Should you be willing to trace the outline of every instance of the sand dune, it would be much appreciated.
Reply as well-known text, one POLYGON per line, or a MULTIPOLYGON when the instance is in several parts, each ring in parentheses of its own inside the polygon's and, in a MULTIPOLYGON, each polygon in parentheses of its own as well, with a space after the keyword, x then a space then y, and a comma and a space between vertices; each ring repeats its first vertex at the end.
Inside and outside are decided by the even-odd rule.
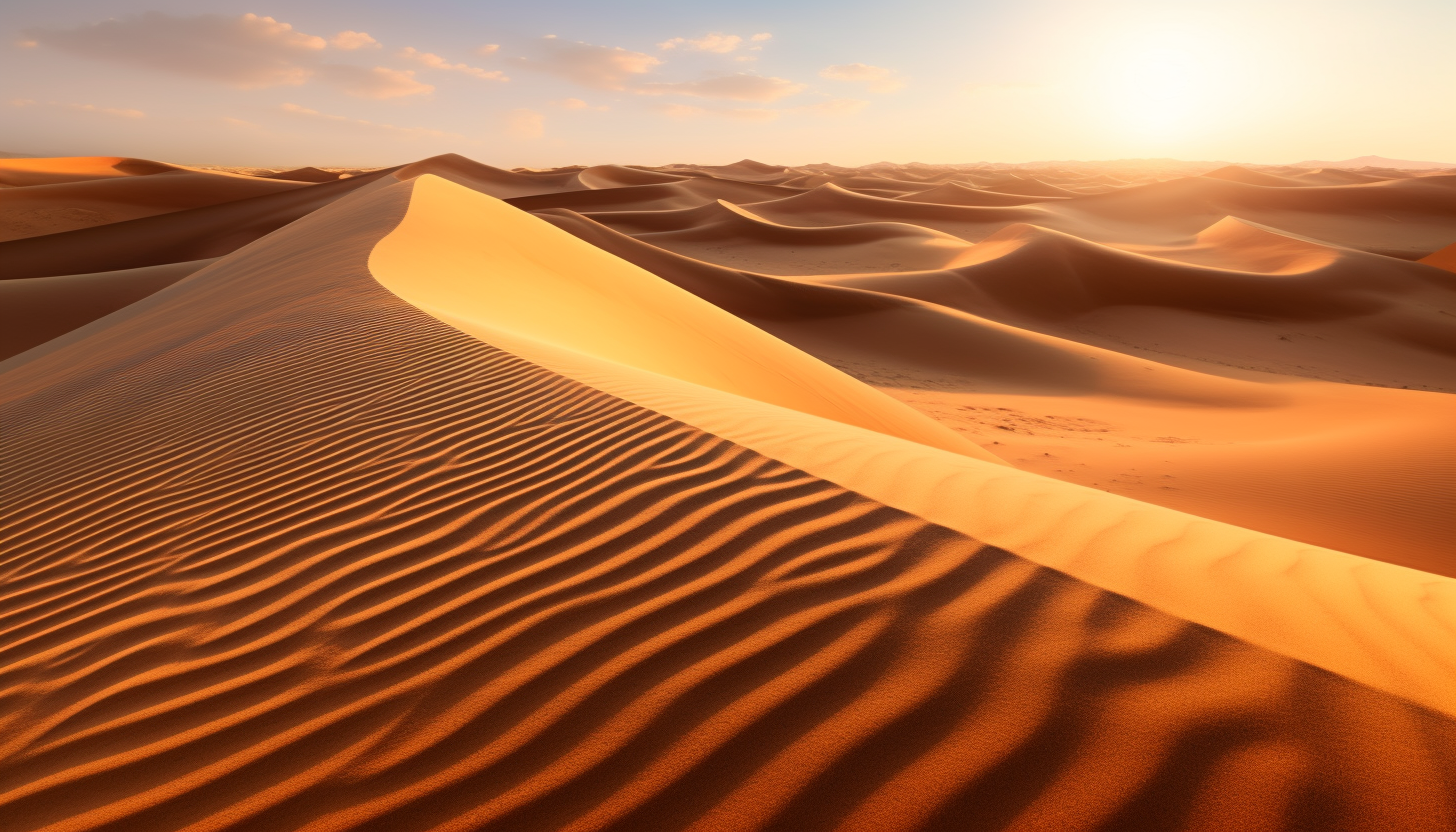
POLYGON ((0 243, 0 279, 28 278, 135 268, 216 257, 226 254, 389 174, 382 172, 209 206, 66 232, 0 243))
POLYGON ((127 157, 66 157, 62 158, 0 158, 0 184, 13 187, 56 184, 91 181, 183 171, 183 167, 154 161, 127 157))
POLYGON ((736 204, 753 203, 796 195, 799 190, 778 186, 710 179, 682 178, 668 183, 648 184, 517 197, 508 200, 511 204, 528 211, 562 208, 578 211, 662 211, 696 207, 722 200, 736 204))
POLYGON ((1416 259, 1446 245, 1456 213, 1456 175, 1435 175, 1414 179, 1327 187, 1271 188, 1239 182, 1196 177, 1138 186, 1051 205, 1044 209, 1063 215, 1064 230, 1093 235, 1102 242, 1152 242, 1153 235, 1191 236, 1224 216, 1232 215, 1293 233, 1397 258, 1416 259))
POLYGON ((218 172, 188 171, 141 159, 58 159, 48 170, 34 160, 13 160, 32 164, 10 171, 0 169, 0 177, 22 186, 0 190, 0 241, 49 234, 243 199, 303 187, 303 183, 278 181, 218 172))
POLYGON ((931 189, 899 197, 902 200, 927 203, 984 207, 991 206, 1013 206, 1048 201, 1058 197, 1037 197, 1006 194, 974 188, 955 182, 945 182, 931 189))
POLYGON ((333 181, 340 179, 340 174, 319 169, 309 166, 268 174, 265 178, 314 183, 333 181))
POLYGON ((38 346, 138 301, 214 262, 215 258, 99 273, 22 279, 0 280, 0 361, 38 346))
MULTIPOLYGON (((346 178, 215 176, 287 190, 0 244, 5 335, 0 371, 0 484, 8 515, 0 562, 0 816, 8 829, 447 830, 1447 829, 1456 824, 1456 495, 1451 176, 1438 174, 1363 184, 1265 183, 1237 171, 1170 179, 1176 164, 997 166, 607 166, 508 171, 450 155, 346 178), (980 186, 1011 178, 1073 193, 1008 205, 980 186)), ((179 166, 102 158, 0 161, 7 194, 201 176, 179 166)))
POLYGON ((1076 195, 1075 191, 1068 190, 1032 177, 1027 178, 1015 177, 1009 180, 987 185, 984 189, 988 191, 1028 196, 1067 197, 1076 195))

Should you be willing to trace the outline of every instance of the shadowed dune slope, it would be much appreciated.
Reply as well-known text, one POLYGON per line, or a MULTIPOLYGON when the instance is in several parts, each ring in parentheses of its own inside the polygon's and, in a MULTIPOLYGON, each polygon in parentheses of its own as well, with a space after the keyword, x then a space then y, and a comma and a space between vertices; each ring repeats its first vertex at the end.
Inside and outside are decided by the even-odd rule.
POLYGON ((561 208, 577 211, 662 211, 697 207, 720 200, 738 204, 758 202, 792 196, 800 192, 795 189, 760 184, 709 178, 684 179, 674 182, 655 184, 647 184, 511 198, 507 200, 510 204, 527 211, 561 208))
POLYGON ((1269 187, 1205 177, 1194 177, 1154 183, 1042 206, 1067 225, 1038 222, 1105 242, 1153 242, 1149 237, 1159 234, 1192 235, 1225 216, 1235 216, 1292 233, 1392 257, 1415 260, 1449 244, 1456 221, 1456 175, 1435 175, 1414 179, 1383 181, 1366 184, 1313 187, 1269 187))
POLYGON ((0 361, 49 341, 144 298, 209 265, 214 260, 200 260, 101 273, 7 280, 0 280, 0 361))
POLYGON ((225 173, 178 170, 145 175, 0 189, 0 241, 54 233, 212 205, 307 187, 307 183, 252 177, 225 173))
POLYGON ((609 830, 1314 829, 1440 829, 1452 825, 1456 737, 1452 719, 1079 582, 533 365, 441 324, 379 286, 364 267, 374 244, 407 218, 411 194, 437 187, 427 178, 334 204, 91 326, 0 365, 5 425, 6 544, 0 551, 0 813, 9 829, 609 830))
MULTIPOLYGON (((863 222, 832 226, 786 225, 758 215, 752 210, 721 201, 696 208, 658 211, 585 212, 591 219, 665 249, 736 268, 779 274, 835 274, 849 271, 941 268, 954 262, 971 245, 963 239, 920 225, 901 222, 863 222)), ((884 200, 902 208, 906 205, 884 200)))
POLYGON ((110 271, 202 259, 224 255, 391 173, 388 169, 334 182, 306 186, 248 199, 89 228, 0 243, 0 279, 27 278, 110 271))

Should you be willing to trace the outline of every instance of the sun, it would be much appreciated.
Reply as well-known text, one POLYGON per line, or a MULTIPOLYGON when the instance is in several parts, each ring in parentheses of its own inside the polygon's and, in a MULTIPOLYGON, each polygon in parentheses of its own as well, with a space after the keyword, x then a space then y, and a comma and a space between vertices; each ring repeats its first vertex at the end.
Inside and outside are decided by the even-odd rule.
POLYGON ((1094 105, 1115 131, 1130 137, 1152 140, 1180 138, 1216 128, 1231 118, 1253 92, 1243 81, 1248 75, 1247 67, 1241 66, 1235 43, 1209 32, 1179 27, 1171 29, 1148 30, 1109 39, 1100 50, 1100 59, 1088 76, 1094 105))

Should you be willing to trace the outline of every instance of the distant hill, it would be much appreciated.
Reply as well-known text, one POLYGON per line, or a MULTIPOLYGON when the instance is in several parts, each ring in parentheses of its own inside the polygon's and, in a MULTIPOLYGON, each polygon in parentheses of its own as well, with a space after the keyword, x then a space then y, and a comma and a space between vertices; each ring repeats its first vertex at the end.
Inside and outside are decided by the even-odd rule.
POLYGON ((1295 163, 1292 167, 1356 169, 1363 167, 1370 167, 1412 170, 1433 170, 1456 169, 1456 163, 1404 160, 1370 155, 1339 161, 1307 160, 1295 163))
POLYGON ((35 154, 0 151, 0 158, 43 158, 35 154))

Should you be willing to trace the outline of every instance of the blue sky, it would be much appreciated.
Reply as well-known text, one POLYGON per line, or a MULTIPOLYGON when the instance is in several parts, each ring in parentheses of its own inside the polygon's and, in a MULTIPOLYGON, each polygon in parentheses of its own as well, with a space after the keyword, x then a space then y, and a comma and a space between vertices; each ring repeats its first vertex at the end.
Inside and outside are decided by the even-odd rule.
POLYGON ((952 162, 1147 157, 1272 162, 1365 155, 1455 161, 1456 4, 1427 0, 1223 3, 1041 0, 1014 3, 940 2, 573 2, 462 3, 440 0, 264 3, 95 0, 62 3, 9 0, 0 11, 0 150, 47 154, 115 154, 222 164, 382 165, 453 150, 501 166, 582 163, 727 162, 746 156, 784 163, 900 161, 952 162))

